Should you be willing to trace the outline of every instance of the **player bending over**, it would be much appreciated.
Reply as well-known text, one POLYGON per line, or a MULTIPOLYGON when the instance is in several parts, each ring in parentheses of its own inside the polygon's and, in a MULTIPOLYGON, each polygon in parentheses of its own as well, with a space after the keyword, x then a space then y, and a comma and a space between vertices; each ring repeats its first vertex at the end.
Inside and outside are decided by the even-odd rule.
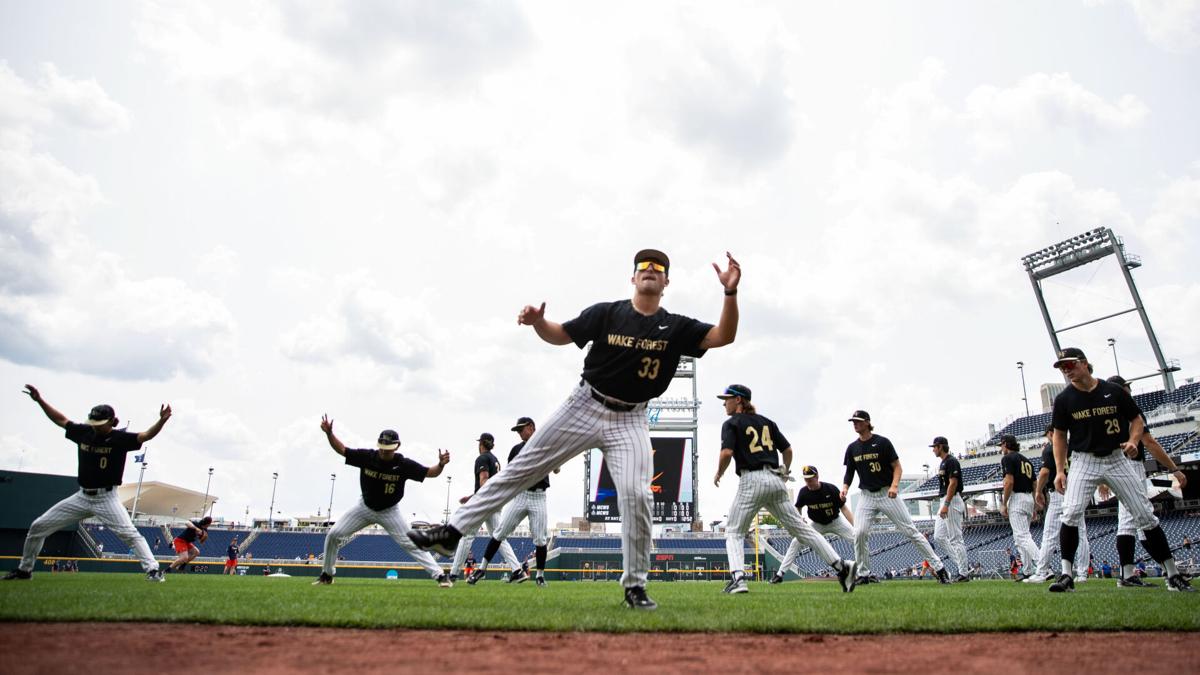
MULTIPOLYGON (((848 542, 854 543, 854 518, 836 486, 820 481, 818 471, 814 466, 807 465, 802 467, 801 473, 806 485, 798 492, 795 504, 798 511, 807 508, 807 516, 814 530, 823 535, 835 535, 848 542)), ((802 546, 799 539, 793 537, 777 572, 770 579, 771 584, 783 583, 786 572, 799 556, 802 546)))

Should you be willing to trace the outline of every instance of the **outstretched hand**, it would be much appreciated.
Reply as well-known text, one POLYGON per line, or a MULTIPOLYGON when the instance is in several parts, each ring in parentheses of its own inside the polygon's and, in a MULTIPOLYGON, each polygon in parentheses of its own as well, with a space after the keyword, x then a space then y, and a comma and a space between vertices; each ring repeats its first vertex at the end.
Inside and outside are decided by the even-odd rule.
POLYGON ((727 291, 737 290, 736 289, 740 281, 741 271, 739 264, 728 251, 726 253, 728 265, 723 272, 717 263, 712 263, 713 267, 717 274, 719 280, 727 291))
POLYGON ((438 449, 438 461, 439 465, 444 466, 450 461, 450 455, 448 450, 438 449))
POLYGON ((32 385, 27 384, 22 392, 30 396, 31 399, 36 402, 41 402, 41 397, 40 393, 37 388, 32 385))
POLYGON ((161 404, 159 416, 160 421, 165 423, 172 415, 172 410, 169 404, 161 404))
POLYGON ((517 321, 519 325, 534 325, 544 320, 546 304, 544 301, 537 309, 531 305, 527 305, 518 313, 517 321))
POLYGON ((331 435, 333 432, 333 420, 327 417, 327 415, 323 414, 321 424, 320 422, 320 427, 327 435, 331 435))

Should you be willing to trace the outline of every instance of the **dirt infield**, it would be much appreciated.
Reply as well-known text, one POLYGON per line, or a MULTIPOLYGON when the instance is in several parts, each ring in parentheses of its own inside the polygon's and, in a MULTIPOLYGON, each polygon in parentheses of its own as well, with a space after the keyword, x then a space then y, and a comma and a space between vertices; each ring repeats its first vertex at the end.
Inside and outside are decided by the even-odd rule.
POLYGON ((62 673, 82 668, 93 673, 160 673, 182 667, 191 672, 293 673, 298 672, 504 672, 525 671, 592 672, 617 669, 623 672, 795 672, 799 669, 829 673, 856 672, 924 673, 935 672, 1137 672, 1145 669, 1150 654, 1166 660, 1175 672, 1200 672, 1200 658, 1194 633, 1061 633, 851 636, 712 634, 633 634, 370 630, 318 628, 214 626, 187 624, 85 623, 6 623, 0 633, 0 653, 5 654, 2 673, 62 673))

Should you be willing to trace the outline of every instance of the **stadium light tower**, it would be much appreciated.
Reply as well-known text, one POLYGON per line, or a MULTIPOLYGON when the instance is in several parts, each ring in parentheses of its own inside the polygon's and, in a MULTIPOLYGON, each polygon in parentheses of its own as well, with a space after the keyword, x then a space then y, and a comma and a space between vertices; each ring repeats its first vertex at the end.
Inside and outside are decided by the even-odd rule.
POLYGON ((1120 376, 1119 363, 1117 356, 1116 347, 1116 342, 1115 338, 1108 338, 1107 342, 1112 351, 1114 360, 1114 365, 1116 370, 1116 374, 1120 376))
POLYGON ((334 488, 336 480, 336 474, 331 474, 331 489, 327 519, 332 522, 332 504, 334 493, 334 488))
POLYGON ((211 484, 212 476, 214 471, 214 467, 208 467, 208 476, 205 493, 203 505, 203 511, 207 512, 209 504, 208 505, 208 500, 211 484))
POLYGON ((268 518, 268 529, 273 529, 274 503, 275 499, 278 475, 278 472, 273 472, 273 486, 268 518))
POLYGON ((1167 360, 1164 356, 1132 276, 1132 270, 1141 266, 1140 257, 1125 253, 1124 242, 1107 227, 1095 229, 1049 246, 1023 257, 1021 261, 1029 276, 1055 355, 1061 348, 1058 335, 1070 330, 1134 312, 1139 315, 1158 366, 1158 371, 1128 379, 1128 381, 1161 376, 1165 392, 1175 392, 1173 373, 1181 369, 1176 360, 1167 360), (1046 279, 1084 265, 1101 260, 1110 255, 1116 258, 1133 303, 1133 307, 1061 328, 1056 328, 1048 310, 1042 290, 1042 282, 1046 279))
POLYGON ((1023 361, 1017 361, 1017 367, 1020 372, 1020 376, 1022 387, 1022 399, 1025 405, 1026 416, 1028 417, 1030 413, 1028 404, 1026 383, 1023 370, 1023 361))

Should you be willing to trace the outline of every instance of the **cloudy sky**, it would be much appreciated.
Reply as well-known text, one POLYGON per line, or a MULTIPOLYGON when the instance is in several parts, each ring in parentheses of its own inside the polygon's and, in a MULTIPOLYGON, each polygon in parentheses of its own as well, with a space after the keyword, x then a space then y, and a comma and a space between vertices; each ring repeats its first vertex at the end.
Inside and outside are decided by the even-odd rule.
MULTIPOLYGON (((564 321, 592 302, 628 297, 631 253, 649 245, 667 250, 674 261, 665 307, 715 322, 723 299, 710 265, 730 250, 743 264, 739 340, 701 360, 700 512, 706 521, 723 518, 737 482, 711 487, 723 410, 712 397, 729 381, 751 386, 761 411, 778 421, 803 461, 837 476, 854 408, 869 410, 910 471, 921 471, 933 435, 947 435, 956 450, 1023 409, 1017 361, 1025 361, 1030 393, 1058 376, 1020 256, 1094 227, 1111 226, 1146 264, 1135 275, 1165 351, 1191 377, 1200 363, 1200 86, 1200 3, 1196 0, 1092 0, 1053 2, 801 3, 321 2, 0 2, 0 467, 73 474, 73 449, 20 391, 28 381, 74 420, 106 401, 138 430, 153 422, 160 402, 171 402, 176 416, 150 447, 148 477, 202 491, 211 465, 218 517, 266 516, 275 471, 278 509, 293 516, 324 510, 336 472, 335 513, 357 499, 356 471, 341 465, 317 427, 326 412, 348 444, 369 444, 384 426, 399 429, 407 455, 431 463, 439 446, 452 450, 452 495, 466 494, 476 434, 492 430, 505 450, 518 439, 506 430, 520 414, 544 418, 570 390, 584 356, 577 348, 548 346, 514 319, 523 304, 546 301, 548 317, 564 321)), ((1052 313, 1065 326, 1131 306, 1112 259, 1048 282, 1052 313)), ((1156 367, 1137 319, 1128 316, 1064 335, 1108 373, 1113 336, 1123 375, 1145 375, 1156 367)), ((564 520, 583 511, 582 462, 576 459, 553 481, 551 519, 564 520)), ((409 490, 405 511, 440 519, 447 485, 441 481, 409 490)))

